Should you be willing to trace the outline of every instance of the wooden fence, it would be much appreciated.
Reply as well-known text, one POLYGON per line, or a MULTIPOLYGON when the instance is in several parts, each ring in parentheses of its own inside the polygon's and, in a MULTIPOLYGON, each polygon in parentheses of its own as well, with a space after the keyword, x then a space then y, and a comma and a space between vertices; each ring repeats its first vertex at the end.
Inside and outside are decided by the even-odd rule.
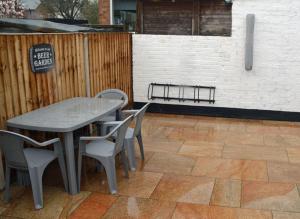
POLYGON ((6 120, 13 117, 33 110, 72 97, 94 95, 100 91, 109 88, 118 88, 124 90, 128 95, 131 102, 132 100, 132 67, 131 62, 132 58, 131 39, 131 34, 125 33, 76 33, 72 34, 45 34, 23 35, 0 35, 0 128, 3 128, 6 120), (48 43, 53 45, 55 52, 55 68, 46 73, 32 73, 29 61, 29 48, 35 44, 48 43))
POLYGON ((127 34, 122 34, 110 33, 100 34, 94 33, 96 34, 89 34, 88 37, 90 58, 89 60, 90 84, 91 96, 95 96, 100 90, 102 90, 113 87, 116 87, 125 91, 128 95, 130 100, 132 100, 132 60, 131 35, 127 34))

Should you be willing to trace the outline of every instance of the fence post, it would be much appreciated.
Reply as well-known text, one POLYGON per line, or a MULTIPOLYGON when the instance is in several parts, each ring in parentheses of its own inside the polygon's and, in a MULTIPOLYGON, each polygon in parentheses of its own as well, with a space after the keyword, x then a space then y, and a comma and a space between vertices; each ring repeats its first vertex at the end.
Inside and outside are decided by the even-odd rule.
POLYGON ((86 86, 86 93, 87 97, 90 97, 91 95, 90 86, 90 82, 89 65, 89 49, 88 34, 86 33, 84 33, 84 71, 86 86))

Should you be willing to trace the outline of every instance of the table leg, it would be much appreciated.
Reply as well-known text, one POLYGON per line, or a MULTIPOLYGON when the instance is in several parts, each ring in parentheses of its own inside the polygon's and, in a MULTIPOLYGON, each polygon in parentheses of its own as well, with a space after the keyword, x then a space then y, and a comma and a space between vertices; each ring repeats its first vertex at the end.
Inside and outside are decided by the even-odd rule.
POLYGON ((69 185, 69 190, 70 194, 74 195, 78 193, 77 184, 76 172, 75 163, 74 149, 73 136, 73 132, 66 132, 68 133, 64 133, 64 138, 66 157, 66 161, 68 177, 69 185))

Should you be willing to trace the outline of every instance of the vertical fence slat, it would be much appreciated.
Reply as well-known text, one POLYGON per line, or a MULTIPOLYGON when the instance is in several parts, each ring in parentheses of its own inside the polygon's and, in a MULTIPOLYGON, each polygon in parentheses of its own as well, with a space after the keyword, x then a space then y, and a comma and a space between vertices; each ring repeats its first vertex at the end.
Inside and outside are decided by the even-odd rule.
POLYGON ((71 34, 4 35, 0 35, 0 128, 3 128, 7 119, 43 106, 57 102, 67 98, 78 96, 86 96, 86 78, 88 77, 91 95, 93 96, 104 89, 111 88, 116 88, 121 89, 128 94, 130 103, 132 100, 131 38, 131 35, 127 33, 86 33, 85 36, 81 33, 73 33, 71 34), (48 43, 52 44, 55 52, 55 67, 47 73, 32 73, 29 61, 29 50, 33 45, 39 43, 48 43), (85 71, 84 38, 86 37, 88 44, 87 75, 85 71))
POLYGON ((9 68, 10 78, 12 93, 13 110, 14 114, 12 115, 19 114, 20 114, 21 110, 20 111, 19 96, 18 83, 17 74, 16 63, 14 55, 14 44, 13 40, 15 40, 11 37, 7 37, 7 46, 8 62, 9 68))
POLYGON ((9 119, 10 118, 14 115, 13 99, 13 96, 10 78, 9 65, 8 60, 7 47, 6 49, 7 40, 6 42, 7 37, 3 37, 2 40, 2 46, 0 49, 0 59, 3 60, 2 66, 3 78, 4 91, 6 111, 6 115, 9 119))
POLYGON ((18 36, 14 36, 13 40, 14 42, 14 51, 16 63, 16 71, 18 83, 18 88, 20 101, 20 105, 21 113, 23 113, 27 112, 26 99, 26 93, 25 89, 24 76, 22 69, 22 61, 20 43, 20 39, 18 36))

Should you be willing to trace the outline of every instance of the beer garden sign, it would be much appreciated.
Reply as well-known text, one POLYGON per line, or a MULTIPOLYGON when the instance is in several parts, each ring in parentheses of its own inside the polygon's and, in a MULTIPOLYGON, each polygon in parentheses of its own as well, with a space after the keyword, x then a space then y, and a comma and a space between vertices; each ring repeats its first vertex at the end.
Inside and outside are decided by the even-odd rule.
POLYGON ((29 52, 30 54, 30 61, 32 72, 37 73, 42 73, 47 72, 53 68, 55 64, 55 56, 53 48, 51 44, 38 44, 31 47, 29 52))

